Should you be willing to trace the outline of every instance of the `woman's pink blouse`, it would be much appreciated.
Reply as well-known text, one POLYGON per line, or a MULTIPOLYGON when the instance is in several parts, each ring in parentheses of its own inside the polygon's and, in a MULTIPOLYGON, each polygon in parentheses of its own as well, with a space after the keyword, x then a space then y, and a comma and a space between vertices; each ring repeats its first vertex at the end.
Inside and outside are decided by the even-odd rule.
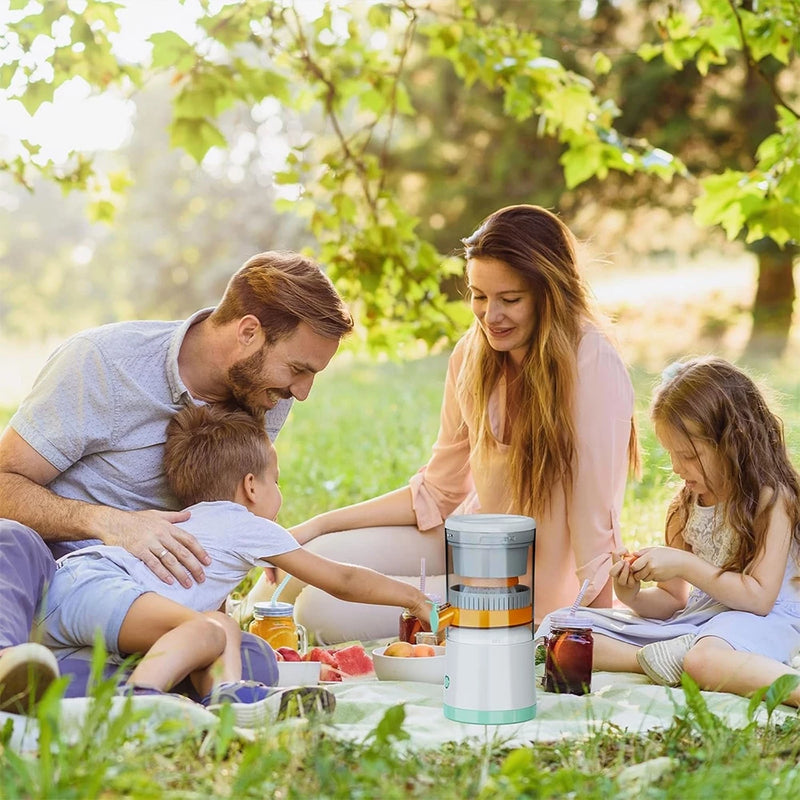
MULTIPOLYGON (((607 583, 612 551, 622 545, 617 523, 624 496, 628 467, 628 448, 635 396, 627 370, 618 353, 600 330, 591 327, 585 333, 578 346, 575 408, 576 456, 573 469, 574 486, 568 503, 562 486, 556 486, 546 511, 536 521, 534 600, 534 613, 537 621, 552 610, 571 604, 584 578, 592 581, 583 603, 591 602, 607 583)), ((511 504, 506 456, 507 445, 499 444, 479 462, 473 450, 474 432, 467 427, 464 402, 456 393, 457 378, 463 362, 464 342, 462 338, 450 356, 440 419, 440 430, 429 462, 410 481, 418 528, 422 531, 440 527, 446 517, 454 513, 520 513, 511 504)), ((493 432, 498 439, 505 426, 505 382, 501 383, 490 399, 489 416, 493 432)))

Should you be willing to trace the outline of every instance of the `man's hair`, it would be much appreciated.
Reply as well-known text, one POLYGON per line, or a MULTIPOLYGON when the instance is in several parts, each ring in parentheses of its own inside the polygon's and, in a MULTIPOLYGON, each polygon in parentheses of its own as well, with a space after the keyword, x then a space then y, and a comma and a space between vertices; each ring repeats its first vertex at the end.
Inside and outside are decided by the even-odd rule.
POLYGON ((317 335, 330 339, 339 340, 353 329, 353 318, 329 278, 314 261, 294 252, 267 251, 251 257, 231 278, 222 299, 209 318, 214 325, 221 325, 250 314, 259 320, 268 344, 272 344, 292 334, 300 322, 305 322, 317 335))
POLYGON ((266 469, 270 460, 271 443, 261 420, 244 410, 231 410, 219 405, 186 406, 171 419, 168 425, 165 447, 164 466, 168 485, 183 506, 205 501, 233 500, 238 484, 249 472, 259 477, 266 469))

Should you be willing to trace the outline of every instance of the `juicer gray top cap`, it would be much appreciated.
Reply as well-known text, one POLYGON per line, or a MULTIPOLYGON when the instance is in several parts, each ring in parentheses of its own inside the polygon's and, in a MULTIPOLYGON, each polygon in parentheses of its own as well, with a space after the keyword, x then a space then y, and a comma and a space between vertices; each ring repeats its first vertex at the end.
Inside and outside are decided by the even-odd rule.
POLYGON ((445 533, 446 543, 451 546, 453 570, 459 575, 478 577, 510 577, 522 575, 527 569, 528 548, 535 539, 536 524, 534 518, 518 515, 488 514, 453 515, 445 520, 445 533))

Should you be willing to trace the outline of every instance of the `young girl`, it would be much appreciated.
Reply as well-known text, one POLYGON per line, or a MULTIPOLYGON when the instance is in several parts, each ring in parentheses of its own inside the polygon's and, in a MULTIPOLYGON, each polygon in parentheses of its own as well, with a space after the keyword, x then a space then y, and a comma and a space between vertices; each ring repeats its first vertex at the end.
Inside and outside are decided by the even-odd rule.
MULTIPOLYGON (((669 454, 674 472, 686 482, 667 511, 666 546, 647 547, 636 553, 616 552, 610 572, 618 599, 633 611, 585 609, 594 623, 594 669, 643 672, 658 684, 678 685, 683 669, 704 689, 748 695, 792 670, 787 665, 800 646, 800 482, 787 454, 780 420, 769 410, 761 393, 746 374, 721 358, 706 357, 674 364, 666 370, 650 410, 656 435, 669 454), (654 581, 656 585, 643 588, 642 581, 654 581)), ((787 702, 800 706, 800 689, 796 689, 787 702)), ((548 633, 548 619, 537 632, 537 637, 548 633)))

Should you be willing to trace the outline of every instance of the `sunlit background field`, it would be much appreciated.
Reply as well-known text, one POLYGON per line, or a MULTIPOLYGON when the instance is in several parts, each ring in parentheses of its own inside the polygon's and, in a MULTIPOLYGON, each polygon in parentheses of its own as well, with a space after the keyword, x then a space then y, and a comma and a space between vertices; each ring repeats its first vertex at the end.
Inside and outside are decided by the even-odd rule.
MULTIPOLYGON (((318 376, 308 401, 297 403, 277 443, 284 503, 279 521, 289 526, 325 509, 363 499, 401 486, 426 461, 436 435, 447 352, 403 361, 377 361, 342 351, 327 370, 318 376)), ((716 261, 710 256, 702 261, 683 264, 651 262, 634 270, 589 265, 587 273, 600 308, 615 320, 614 333, 630 368, 635 387, 644 470, 639 480, 630 480, 622 517, 625 544, 631 548, 660 541, 666 504, 678 485, 652 433, 647 412, 651 392, 662 368, 683 355, 716 353, 738 361, 749 331, 749 308, 755 284, 755 261, 745 256, 740 260, 716 261)), ((742 365, 767 388, 785 423, 787 435, 796 463, 800 466, 800 349, 796 330, 786 354, 780 361, 742 365)), ((0 378, 0 425, 4 425, 30 385, 54 342, 5 346, 2 352, 3 374, 0 378)))

